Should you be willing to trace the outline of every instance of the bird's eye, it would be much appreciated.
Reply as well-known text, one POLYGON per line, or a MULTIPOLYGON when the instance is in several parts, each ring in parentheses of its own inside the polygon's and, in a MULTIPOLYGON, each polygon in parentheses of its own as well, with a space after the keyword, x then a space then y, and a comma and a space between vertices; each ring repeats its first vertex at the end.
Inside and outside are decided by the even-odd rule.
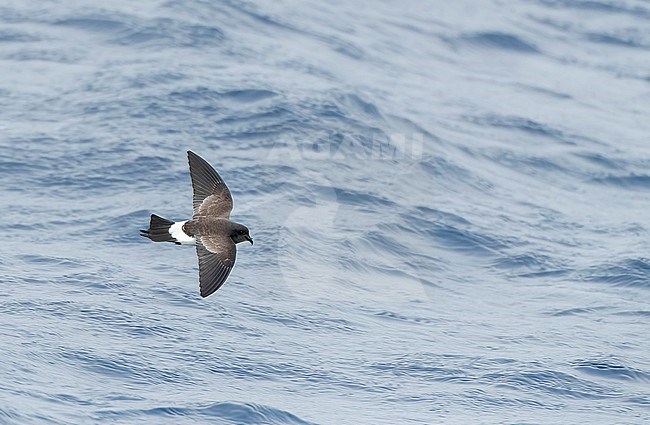
POLYGON ((244 235, 245 233, 245 231, 241 230, 239 232, 240 235, 244 235))

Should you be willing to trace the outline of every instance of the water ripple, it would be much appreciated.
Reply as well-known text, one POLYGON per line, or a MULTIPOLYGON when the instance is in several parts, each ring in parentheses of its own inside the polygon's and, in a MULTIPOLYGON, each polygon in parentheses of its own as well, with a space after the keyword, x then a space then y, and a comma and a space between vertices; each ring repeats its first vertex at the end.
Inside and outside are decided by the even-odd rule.
POLYGON ((179 407, 159 407, 150 409, 117 411, 101 411, 97 413, 100 418, 121 420, 128 417, 130 421, 139 421, 164 420, 169 419, 182 422, 184 417, 193 418, 200 418, 207 421, 217 420, 223 424, 267 424, 276 423, 302 425, 308 425, 312 422, 303 420, 289 412, 267 406, 251 403, 220 402, 205 406, 179 407))

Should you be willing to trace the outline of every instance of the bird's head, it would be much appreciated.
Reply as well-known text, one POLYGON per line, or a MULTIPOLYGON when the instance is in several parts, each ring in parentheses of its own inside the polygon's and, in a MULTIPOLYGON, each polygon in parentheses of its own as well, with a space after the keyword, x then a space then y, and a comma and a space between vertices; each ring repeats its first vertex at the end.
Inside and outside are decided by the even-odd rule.
POLYGON ((230 236, 234 243, 237 244, 241 242, 247 241, 253 244, 253 240, 250 235, 249 230, 246 226, 238 223, 232 223, 230 230, 230 236))

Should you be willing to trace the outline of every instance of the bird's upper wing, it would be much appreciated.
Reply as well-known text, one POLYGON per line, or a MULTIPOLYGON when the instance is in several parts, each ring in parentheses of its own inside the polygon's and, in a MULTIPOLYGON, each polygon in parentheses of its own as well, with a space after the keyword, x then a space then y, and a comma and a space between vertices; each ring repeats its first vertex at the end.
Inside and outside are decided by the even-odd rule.
POLYGON ((197 237, 196 243, 196 247, 199 264, 199 271, 200 293, 202 297, 207 297, 221 287, 229 275, 234 265, 236 257, 236 247, 233 241, 227 234, 220 236, 203 236, 197 237))
POLYGON ((228 218, 233 206, 233 201, 229 190, 223 180, 210 164, 201 157, 188 150, 188 157, 193 190, 193 217, 202 216, 210 216, 228 218))

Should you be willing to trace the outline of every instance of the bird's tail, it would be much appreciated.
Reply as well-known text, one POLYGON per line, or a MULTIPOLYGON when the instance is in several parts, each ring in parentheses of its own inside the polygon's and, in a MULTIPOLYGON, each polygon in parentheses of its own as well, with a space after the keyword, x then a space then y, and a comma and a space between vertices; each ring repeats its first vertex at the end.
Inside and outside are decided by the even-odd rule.
POLYGON ((169 231, 170 227, 174 224, 174 222, 163 218, 152 213, 150 220, 149 229, 145 230, 140 230, 142 236, 146 237, 150 239, 155 242, 176 242, 176 239, 171 235, 169 231))

